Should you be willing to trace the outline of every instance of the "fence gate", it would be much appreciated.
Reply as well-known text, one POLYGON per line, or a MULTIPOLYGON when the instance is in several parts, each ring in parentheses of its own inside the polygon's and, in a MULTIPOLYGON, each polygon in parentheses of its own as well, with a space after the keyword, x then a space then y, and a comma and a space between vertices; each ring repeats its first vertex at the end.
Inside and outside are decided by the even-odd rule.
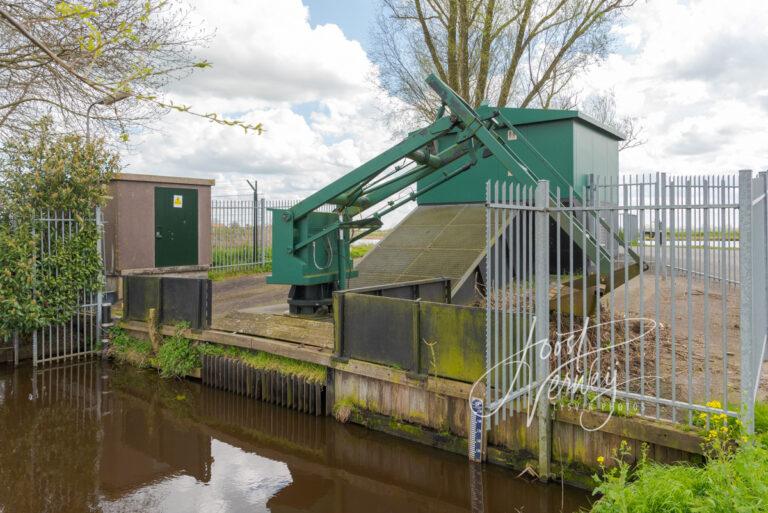
MULTIPOLYGON (((32 351, 33 365, 87 356, 95 353, 99 350, 102 330, 102 295, 100 291, 79 291, 76 313, 64 324, 46 326, 32 333, 32 351)), ((55 255, 58 245, 63 241, 76 235, 80 229, 80 223, 70 212, 49 211, 41 214, 37 220, 39 249, 39 255, 41 259, 55 255)), ((97 246, 99 257, 103 256, 103 223, 100 208, 94 211, 95 221, 99 235, 97 246)), ((99 282, 104 283, 103 275, 99 282)))

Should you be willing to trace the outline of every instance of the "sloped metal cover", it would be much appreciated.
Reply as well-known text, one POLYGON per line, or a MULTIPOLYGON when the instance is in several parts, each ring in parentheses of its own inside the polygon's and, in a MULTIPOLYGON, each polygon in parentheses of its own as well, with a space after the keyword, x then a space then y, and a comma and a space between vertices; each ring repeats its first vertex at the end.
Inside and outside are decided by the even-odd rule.
POLYGON ((450 278, 454 289, 468 274, 472 273, 485 253, 485 204, 456 204, 452 205, 419 206, 358 263, 358 277, 351 280, 350 288, 397 283, 439 277, 450 278))

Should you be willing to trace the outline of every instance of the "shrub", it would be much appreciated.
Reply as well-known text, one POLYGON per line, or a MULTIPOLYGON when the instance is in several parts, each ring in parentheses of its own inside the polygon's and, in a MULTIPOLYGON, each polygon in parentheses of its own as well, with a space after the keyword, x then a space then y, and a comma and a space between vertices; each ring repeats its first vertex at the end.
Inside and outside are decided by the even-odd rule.
POLYGON ((633 470, 621 455, 616 459, 616 466, 609 469, 601 466, 602 474, 595 476, 598 485, 594 493, 603 496, 592 506, 591 513, 623 513, 627 512, 650 513, 690 513, 761 512, 768 511, 768 482, 765 478, 768 473, 768 449, 761 444, 748 441, 740 444, 735 450, 724 449, 712 453, 703 468, 687 464, 666 465, 647 461, 644 456, 633 470))
POLYGON ((195 343, 185 338, 182 334, 182 330, 178 330, 174 336, 166 338, 161 345, 157 354, 157 361, 160 372, 163 377, 184 377, 200 366, 200 352, 195 343))
POLYGON ((117 156, 105 148, 100 141, 86 144, 80 135, 55 133, 50 119, 44 119, 20 136, 5 142, 0 153, 0 339, 15 331, 27 333, 44 326, 68 321, 75 312, 81 291, 96 291, 100 286, 101 263, 97 248, 98 232, 93 218, 94 208, 106 201, 106 185, 119 166, 117 156), (65 211, 78 221, 78 231, 46 242, 43 234, 47 223, 38 219, 41 212, 65 211), (41 244, 51 244, 50 251, 40 252, 41 244))
POLYGON ((128 363, 143 368, 147 367, 151 364, 152 351, 151 342, 148 340, 137 339, 128 335, 122 328, 116 327, 110 331, 111 344, 109 350, 109 355, 120 362, 128 363))

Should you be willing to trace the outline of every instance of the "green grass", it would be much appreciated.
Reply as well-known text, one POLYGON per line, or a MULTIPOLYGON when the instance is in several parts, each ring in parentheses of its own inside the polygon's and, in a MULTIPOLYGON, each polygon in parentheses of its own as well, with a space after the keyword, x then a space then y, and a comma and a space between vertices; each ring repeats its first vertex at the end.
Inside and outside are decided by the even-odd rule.
MULTIPOLYGON (((241 244, 232 246, 222 247, 213 246, 212 251, 212 264, 214 267, 238 264, 246 264, 255 261, 253 247, 249 244, 241 244)), ((272 254, 272 247, 266 247, 263 254, 266 260, 270 261, 272 254)), ((258 252, 261 254, 261 250, 258 252)))
POLYGON ((595 491, 603 496, 591 508, 591 513, 690 513, 763 512, 768 509, 768 481, 764 478, 768 472, 768 451, 764 446, 747 444, 730 457, 710 459, 702 468, 691 465, 665 465, 643 462, 634 471, 618 472, 610 479, 605 479, 595 491))
POLYGON ((152 356, 152 347, 149 340, 143 340, 132 337, 123 330, 119 328, 113 328, 110 333, 111 342, 110 349, 110 353, 117 361, 130 364, 142 368, 150 367, 150 359, 152 356))
POLYGON ((214 281, 221 281, 238 277, 269 272, 272 270, 271 262, 261 266, 244 267, 232 269, 210 269, 208 272, 208 278, 214 281))
POLYGON ((372 243, 370 244, 364 244, 354 245, 350 247, 350 254, 352 259, 360 258, 367 254, 371 250, 376 246, 372 243))
MULTIPOLYGON (((231 248, 213 248, 212 268, 208 272, 208 278, 214 281, 220 281, 237 277, 263 273, 271 272, 272 268, 271 257, 271 248, 266 248, 267 262, 265 265, 248 264, 254 259, 251 258, 252 252, 249 246, 243 245, 243 246, 231 248), (223 267, 217 268, 217 266, 230 266, 234 264, 238 267, 223 267)), ((350 254, 352 259, 357 259, 362 257, 376 246, 372 243, 370 244, 361 244, 350 247, 350 254)))
MULTIPOLYGON (((710 241, 719 241, 723 240, 730 241, 739 240, 741 233, 737 230, 709 230, 708 235, 710 241)), ((687 240, 688 235, 685 230, 675 230, 673 234, 671 230, 661 231, 661 236, 666 240, 670 240, 674 234, 674 239, 678 241, 687 240)), ((702 230, 693 230, 691 233, 691 240, 698 241, 703 241, 705 238, 705 232, 702 230)), ((654 240, 656 236, 656 232, 651 229, 645 229, 644 240, 654 240)), ((624 238, 624 231, 620 229, 616 232, 619 237, 624 238)))
POLYGON ((666 465, 647 461, 644 456, 635 468, 624 462, 624 457, 620 454, 613 457, 615 466, 603 469, 595 478, 598 485, 594 493, 602 497, 591 506, 590 513, 693 513, 764 512, 768 510, 768 446, 765 439, 768 434, 768 404, 760 402, 755 407, 755 417, 756 437, 737 446, 726 443, 707 450, 708 459, 702 467, 689 464, 666 465))
POLYGON ((755 430, 757 438, 764 446, 768 447, 768 403, 759 400, 755 405, 755 430))
POLYGON ((141 367, 156 367, 163 377, 184 377, 200 366, 202 355, 224 356, 242 361, 251 367, 261 370, 279 372, 283 374, 297 376, 313 382, 324 382, 326 378, 326 367, 260 351, 255 351, 209 343, 191 341, 183 336, 183 327, 180 327, 175 335, 164 339, 157 353, 153 354, 150 341, 132 337, 119 327, 113 329, 110 334, 111 340, 109 355, 118 361, 141 367))
POLYGON ((315 382, 324 382, 326 378, 326 367, 261 351, 252 351, 233 347, 204 343, 198 345, 201 355, 225 356, 230 358, 239 359, 251 367, 261 370, 270 371, 277 371, 281 373, 297 376, 315 382))

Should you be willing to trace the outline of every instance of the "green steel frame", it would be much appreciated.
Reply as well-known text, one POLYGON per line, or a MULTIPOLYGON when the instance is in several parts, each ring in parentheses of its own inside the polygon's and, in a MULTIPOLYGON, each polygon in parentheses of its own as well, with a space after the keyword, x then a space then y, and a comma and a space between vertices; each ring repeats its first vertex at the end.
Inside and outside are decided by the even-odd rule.
MULTIPOLYGON (((268 279, 269 283, 288 284, 298 287, 324 286, 326 290, 347 288, 349 278, 355 276, 349 254, 350 243, 382 227, 382 217, 470 168, 481 159, 493 156, 524 185, 533 186, 538 182, 537 176, 561 176, 544 158, 532 163, 524 163, 495 131, 498 127, 518 131, 497 109, 482 106, 478 114, 454 91, 433 74, 425 80, 443 101, 437 120, 430 125, 411 134, 401 142, 310 196, 290 209, 273 211, 273 273, 268 279), (440 177, 428 186, 397 199, 390 199, 423 178, 434 174, 440 177), (455 143, 438 154, 433 151, 437 139, 449 133, 455 135, 455 143), (332 214, 316 211, 326 203, 338 207, 332 214), (385 204, 372 213, 355 218, 371 207, 381 203, 385 204), (350 236, 353 229, 360 231, 354 237, 350 236), (408 164, 396 166, 404 158, 408 164), (443 116, 446 108, 450 111, 450 116, 443 116), (545 174, 542 166, 548 166, 545 174)), ((560 198, 550 195, 550 216, 559 218, 561 229, 573 234, 573 240, 584 249, 593 262, 600 261, 600 268, 607 269, 610 256, 571 213, 561 210, 560 198)), ((607 227, 605 221, 595 215, 595 221, 607 227)), ((638 256, 627 247, 628 252, 636 261, 638 256)), ((595 214, 585 210, 586 217, 595 214)))

